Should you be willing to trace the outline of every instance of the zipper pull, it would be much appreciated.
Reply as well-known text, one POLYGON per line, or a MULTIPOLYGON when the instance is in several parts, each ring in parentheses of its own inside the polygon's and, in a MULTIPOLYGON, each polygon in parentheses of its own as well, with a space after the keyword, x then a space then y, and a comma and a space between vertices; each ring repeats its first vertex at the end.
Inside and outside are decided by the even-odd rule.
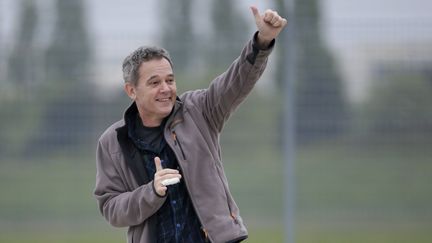
POLYGON ((234 221, 234 222, 238 224, 238 220, 236 215, 235 214, 231 212, 230 215, 234 221))
POLYGON ((209 236, 207 230, 203 227, 200 229, 203 231, 205 239, 205 242, 207 243, 211 242, 209 240, 209 236))
POLYGON ((174 141, 174 145, 179 147, 181 154, 183 158, 183 160, 186 160, 186 157, 181 144, 179 140, 178 142, 177 136, 175 131, 173 129, 172 133, 172 137, 174 141))
POLYGON ((176 133, 173 131, 171 134, 174 141, 174 144, 177 145, 177 140, 176 133))

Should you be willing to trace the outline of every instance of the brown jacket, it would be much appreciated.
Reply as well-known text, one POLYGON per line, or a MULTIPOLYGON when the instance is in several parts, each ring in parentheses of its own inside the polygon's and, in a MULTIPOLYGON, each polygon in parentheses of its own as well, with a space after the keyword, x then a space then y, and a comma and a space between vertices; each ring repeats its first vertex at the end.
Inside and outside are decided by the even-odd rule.
MULTIPOLYGON (((249 41, 241 53, 240 57, 236 59, 227 71, 212 81, 208 89, 199 90, 186 92, 179 97, 173 111, 166 124, 164 135, 168 145, 172 148, 176 156, 193 205, 202 224, 203 230, 211 242, 234 242, 247 238, 247 231, 239 214, 239 210, 231 195, 223 168, 219 142, 219 136, 224 124, 235 109, 248 95, 256 82, 263 72, 274 42, 268 50, 260 50, 255 44, 256 34, 253 40, 249 41)), ((99 208, 102 214, 111 225, 118 227, 128 227, 128 243, 151 243, 156 242, 155 237, 156 221, 155 214, 167 198, 157 196, 152 187, 152 183, 145 174, 145 170, 140 160, 139 153, 127 136, 127 128, 123 119, 108 128, 100 137, 97 149, 97 165, 96 184, 94 194, 98 202, 99 208)))

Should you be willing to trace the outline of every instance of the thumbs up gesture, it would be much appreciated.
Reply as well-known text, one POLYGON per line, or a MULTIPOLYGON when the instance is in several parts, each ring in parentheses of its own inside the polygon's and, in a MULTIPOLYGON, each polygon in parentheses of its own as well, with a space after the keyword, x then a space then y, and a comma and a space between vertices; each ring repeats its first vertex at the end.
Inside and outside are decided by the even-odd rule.
POLYGON ((162 197, 166 195, 167 187, 169 185, 177 183, 180 181, 181 175, 178 170, 170 169, 163 169, 161 161, 159 157, 155 157, 154 160, 156 171, 153 182, 155 191, 158 195, 162 197))
POLYGON ((256 24, 258 31, 258 41, 259 45, 263 47, 267 47, 273 39, 275 39, 287 24, 287 20, 281 16, 275 11, 268 9, 261 15, 259 11, 255 6, 251 6, 252 13, 255 19, 256 24))

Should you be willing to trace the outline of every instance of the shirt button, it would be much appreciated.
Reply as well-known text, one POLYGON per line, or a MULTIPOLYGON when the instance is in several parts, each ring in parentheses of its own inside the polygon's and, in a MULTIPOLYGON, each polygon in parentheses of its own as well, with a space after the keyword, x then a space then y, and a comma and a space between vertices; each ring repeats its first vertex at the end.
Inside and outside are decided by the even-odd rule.
POLYGON ((180 224, 176 224, 176 227, 179 228, 180 228, 180 224))
POLYGON ((176 204, 176 200, 173 200, 172 203, 173 204, 175 205, 176 204))

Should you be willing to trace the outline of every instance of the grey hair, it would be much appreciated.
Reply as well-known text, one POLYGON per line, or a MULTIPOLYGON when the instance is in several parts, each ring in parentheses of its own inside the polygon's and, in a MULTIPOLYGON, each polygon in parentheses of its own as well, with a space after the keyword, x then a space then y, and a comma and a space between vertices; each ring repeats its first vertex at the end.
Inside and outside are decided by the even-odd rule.
POLYGON ((164 48, 143 46, 137 49, 130 54, 124 59, 122 67, 123 73, 124 82, 128 82, 136 86, 138 84, 139 76, 139 69, 140 65, 144 62, 150 61, 152 60, 165 58, 170 64, 172 68, 173 65, 169 53, 164 48))

